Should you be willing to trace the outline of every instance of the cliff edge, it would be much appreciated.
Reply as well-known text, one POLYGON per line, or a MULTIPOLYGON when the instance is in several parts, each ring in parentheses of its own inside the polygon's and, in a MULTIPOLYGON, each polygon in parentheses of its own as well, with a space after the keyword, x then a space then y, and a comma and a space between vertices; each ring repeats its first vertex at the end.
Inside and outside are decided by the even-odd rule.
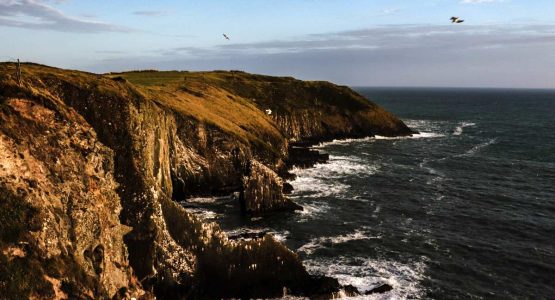
POLYGON ((283 193, 283 179, 291 141, 315 142, 337 138, 379 135, 408 135, 413 132, 394 116, 347 88, 324 82, 308 82, 236 72, 133 72, 101 75, 53 68, 34 64, 22 64, 22 79, 17 83, 14 64, 0 64, 0 294, 23 298, 165 298, 277 297, 286 293, 316 297, 330 297, 341 288, 334 279, 316 278, 307 273, 295 254, 268 235, 251 241, 232 241, 213 223, 204 223, 190 214, 175 201, 194 196, 239 194, 238 204, 248 213, 256 214, 298 208, 283 193))

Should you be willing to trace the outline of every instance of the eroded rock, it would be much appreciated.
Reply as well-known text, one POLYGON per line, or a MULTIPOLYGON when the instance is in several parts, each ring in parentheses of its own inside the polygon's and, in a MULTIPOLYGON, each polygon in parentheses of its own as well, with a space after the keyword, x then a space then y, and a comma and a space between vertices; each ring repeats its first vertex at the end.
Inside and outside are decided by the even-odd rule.
POLYGON ((113 152, 98 141, 91 127, 73 110, 60 110, 25 99, 11 98, 5 100, 0 110, 0 293, 17 299, 30 298, 111 298, 123 289, 127 295, 137 297, 144 294, 132 274, 127 258, 127 251, 122 237, 131 230, 118 221, 121 209, 120 198, 116 192, 117 184, 113 177, 113 152))

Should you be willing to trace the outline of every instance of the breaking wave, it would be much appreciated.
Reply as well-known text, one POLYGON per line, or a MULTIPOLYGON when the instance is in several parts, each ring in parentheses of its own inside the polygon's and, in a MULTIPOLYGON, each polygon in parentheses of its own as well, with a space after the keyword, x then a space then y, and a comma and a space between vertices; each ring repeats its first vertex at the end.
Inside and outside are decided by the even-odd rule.
POLYGON ((456 127, 453 133, 453 135, 457 136, 462 134, 465 127, 471 127, 476 125, 476 123, 467 122, 463 122, 458 126, 456 127))
POLYGON ((330 207, 326 202, 316 201, 315 202, 307 203, 306 202, 302 203, 297 203, 300 204, 303 208, 303 210, 297 211, 295 212, 300 215, 301 219, 298 221, 303 222, 304 222, 308 220, 308 219, 312 219, 324 214, 326 212, 330 209, 330 207))
POLYGON ((303 252, 308 255, 312 254, 319 249, 325 248, 332 245, 346 243, 351 241, 360 240, 378 239, 382 236, 371 236, 368 231, 363 228, 362 229, 358 229, 353 232, 348 234, 340 235, 329 237, 320 237, 311 239, 308 243, 300 247, 297 251, 303 252))
POLYGON ((391 137, 381 136, 377 136, 373 137, 377 140, 394 140, 411 139, 432 138, 438 138, 443 137, 446 135, 444 134, 432 132, 421 132, 417 134, 413 134, 410 136, 391 137))
POLYGON ((363 138, 355 138, 339 139, 335 139, 331 141, 325 142, 323 142, 317 145, 313 146, 313 148, 323 148, 330 145, 349 145, 353 143, 367 142, 371 142, 376 139, 372 137, 367 137, 363 138))
POLYGON ((373 299, 396 299, 419 298, 423 297, 425 292, 421 284, 425 277, 426 265, 423 261, 405 264, 396 261, 384 260, 378 260, 362 257, 349 257, 342 256, 335 258, 331 258, 309 259, 304 261, 304 265, 311 274, 328 276, 336 278, 342 285, 352 285, 358 289, 362 294, 384 284, 388 284, 394 288, 391 291, 381 294, 368 295, 354 298, 373 299))
POLYGON ((294 188, 292 198, 302 195, 303 197, 316 198, 334 196, 341 197, 351 186, 337 181, 331 181, 328 179, 340 179, 349 176, 366 176, 377 173, 379 169, 378 165, 369 163, 356 157, 348 156, 334 156, 332 155, 327 163, 316 165, 312 168, 305 169, 295 168, 291 171, 297 175, 296 179, 290 182, 294 188))
POLYGON ((289 182, 293 185, 294 189, 293 193, 290 198, 294 199, 299 197, 301 193, 303 197, 309 198, 313 198, 328 197, 334 195, 340 195, 349 189, 350 186, 346 184, 336 183, 329 183, 322 179, 314 177, 310 177, 302 175, 297 174, 297 178, 293 181, 289 182))
POLYGON ((281 232, 275 231, 271 231, 270 234, 272 234, 275 240, 282 242, 286 242, 284 241, 287 240, 290 234, 290 232, 286 230, 284 231, 279 231, 281 232))
POLYGON ((432 138, 436 138, 445 137, 445 134, 436 132, 431 132, 421 131, 417 134, 413 134, 409 136, 400 136, 390 137, 377 135, 372 137, 368 137, 355 139, 343 139, 335 140, 328 142, 323 142, 313 147, 314 148, 324 148, 331 145, 343 145, 347 146, 354 143, 369 142, 373 142, 379 140, 398 140, 415 139, 432 138))
POLYGON ((497 142, 497 138, 494 138, 482 143, 475 146, 471 149, 460 155, 457 155, 457 157, 465 157, 472 156, 484 148, 496 143, 497 142))

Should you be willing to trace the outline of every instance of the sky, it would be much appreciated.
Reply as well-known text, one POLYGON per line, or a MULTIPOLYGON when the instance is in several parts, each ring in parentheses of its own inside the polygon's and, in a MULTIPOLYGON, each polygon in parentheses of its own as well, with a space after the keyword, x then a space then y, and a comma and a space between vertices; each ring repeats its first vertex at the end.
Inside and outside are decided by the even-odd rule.
POLYGON ((237 70, 272 75, 292 76, 308 80, 326 80, 353 86, 491 87, 532 88, 555 88, 555 0, 265 0, 211 0, 195 1, 179 0, 135 1, 112 0, 0 0, 0 61, 12 61, 17 58, 53 66, 101 73, 105 72, 142 69, 177 70, 237 70), (464 19, 465 23, 453 24, 449 20, 453 15, 464 19), (223 38, 224 32, 230 39, 223 38))

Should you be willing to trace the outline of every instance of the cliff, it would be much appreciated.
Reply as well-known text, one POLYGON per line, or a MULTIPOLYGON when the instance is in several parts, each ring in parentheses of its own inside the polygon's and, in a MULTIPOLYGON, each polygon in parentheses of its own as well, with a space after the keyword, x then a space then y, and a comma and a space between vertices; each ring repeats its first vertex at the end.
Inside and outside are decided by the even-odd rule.
POLYGON ((269 236, 251 241, 232 241, 214 224, 206 224, 198 220, 175 202, 191 196, 240 194, 239 202, 248 214, 293 209, 297 206, 283 195, 283 182, 290 140, 318 141, 333 138, 379 135, 406 135, 412 133, 401 121, 347 88, 321 82, 307 82, 235 72, 136 72, 102 75, 53 68, 32 64, 23 64, 21 83, 16 83, 14 64, 0 64, 0 247, 0 294, 23 298, 60 298, 191 297, 203 298, 280 296, 285 289, 294 294, 327 297, 339 289, 337 282, 326 278, 314 278, 307 273, 295 254, 269 236))

